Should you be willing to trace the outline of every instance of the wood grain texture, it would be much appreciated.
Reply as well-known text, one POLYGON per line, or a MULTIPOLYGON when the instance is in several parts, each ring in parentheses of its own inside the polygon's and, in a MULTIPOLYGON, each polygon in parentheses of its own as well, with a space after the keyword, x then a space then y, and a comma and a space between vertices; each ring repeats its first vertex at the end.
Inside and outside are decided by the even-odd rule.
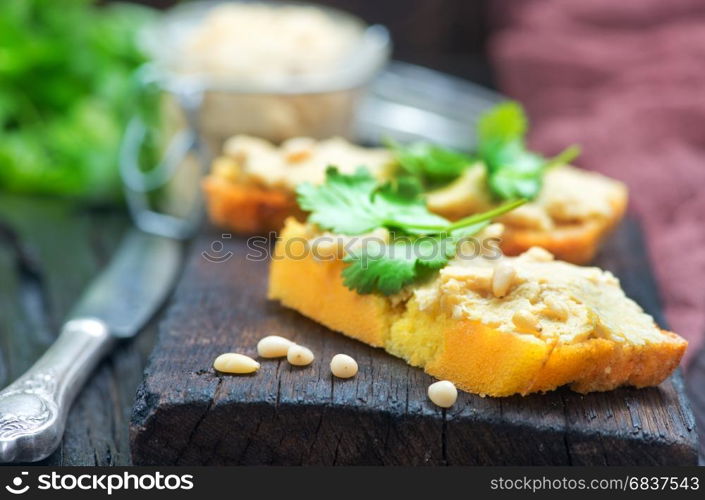
MULTIPOLYGON (((620 390, 584 396, 565 390, 527 397, 485 398, 463 393, 454 407, 444 412, 427 401, 426 390, 432 378, 381 351, 334 333, 300 315, 266 300, 267 261, 248 261, 246 241, 235 238, 224 239, 209 230, 197 239, 174 301, 160 329, 157 347, 149 362, 132 418, 131 435, 133 461, 138 464, 511 464, 581 464, 631 465, 691 464, 696 462, 696 441, 693 417, 684 395, 681 376, 677 374, 657 388, 620 390), (234 351, 255 356, 258 338, 272 334, 284 335, 313 349, 318 359, 309 367, 295 368, 280 360, 263 360, 260 372, 252 376, 225 376, 214 373, 210 364, 219 353, 234 351), (340 351, 351 355, 359 362, 359 375, 349 380, 333 379, 327 366, 331 357, 340 351), (225 244, 219 255, 232 254, 225 262, 215 263, 203 257, 202 252, 212 252, 215 239, 225 244)), ((631 221, 622 226, 602 253, 599 264, 617 273, 628 293, 659 319, 658 299, 637 225, 631 221)))
MULTIPOLYGON (((4 387, 20 375, 39 358, 54 340, 67 313, 91 279, 106 265, 117 246, 129 222, 126 216, 119 211, 81 209, 65 202, 13 196, 3 193, 0 197, 0 385, 4 387)), ((156 329, 152 324, 134 341, 122 343, 98 368, 76 400, 69 415, 65 436, 58 451, 37 465, 126 465, 131 463, 129 450, 128 425, 136 389, 141 381, 143 368, 154 341, 156 329)))
POLYGON ((687 393, 692 405, 699 437, 699 465, 705 466, 705 386, 703 382, 705 382, 705 347, 703 347, 690 363, 686 376, 686 381, 687 393))

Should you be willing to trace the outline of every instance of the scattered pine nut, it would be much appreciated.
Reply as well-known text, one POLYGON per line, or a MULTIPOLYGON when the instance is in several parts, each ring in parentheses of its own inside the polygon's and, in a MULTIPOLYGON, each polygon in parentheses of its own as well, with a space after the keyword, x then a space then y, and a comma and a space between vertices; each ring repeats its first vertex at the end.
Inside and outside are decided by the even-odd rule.
POLYGON ((313 152, 308 149, 297 149, 299 150, 294 150, 290 152, 286 153, 285 158, 288 163, 299 163, 304 161, 308 159, 312 156, 313 152))
POLYGON ((541 247, 533 246, 523 253, 522 256, 528 257, 535 262, 549 262, 555 260, 554 255, 550 252, 541 247))
POLYGON ((561 321, 565 321, 568 316, 568 310, 564 303, 559 299, 553 296, 547 296, 544 300, 548 313, 555 318, 561 321))
POLYGON ((501 261, 494 267, 492 278, 492 291, 495 296, 496 297, 500 298, 505 296, 509 290, 513 282, 516 275, 515 267, 507 262, 501 261))
POLYGON ((525 310, 520 310, 515 312, 512 318, 513 323, 519 330, 523 331, 536 332, 541 331, 541 327, 539 325, 537 317, 529 311, 525 310))
POLYGON ((287 354, 287 359, 290 364, 296 366, 306 366, 310 364, 314 361, 314 356, 313 352, 309 349, 305 347, 301 346, 297 344, 294 344, 289 347, 287 354))
POLYGON ((225 353, 216 358, 213 364, 214 369, 220 372, 236 374, 247 374, 255 372, 260 368, 260 364, 253 359, 245 355, 236 353, 225 353))
POLYGON ((313 139, 306 137, 299 137, 286 140, 280 147, 284 151, 286 160, 291 163, 295 163, 309 159, 314 152, 313 152, 316 143, 313 139))
POLYGON ((286 357, 289 349, 294 343, 288 339, 280 336, 272 335, 262 338, 257 345, 258 356, 265 358, 271 358, 286 357))
POLYGON ((358 373, 358 363, 351 357, 344 354, 336 354, 332 359, 330 363, 330 368, 333 375, 339 378, 350 378, 354 376, 358 373))
POLYGON ((428 396, 431 401, 438 406, 444 408, 450 408, 456 402, 458 393, 454 384, 449 381, 439 381, 432 384, 428 387, 428 396))

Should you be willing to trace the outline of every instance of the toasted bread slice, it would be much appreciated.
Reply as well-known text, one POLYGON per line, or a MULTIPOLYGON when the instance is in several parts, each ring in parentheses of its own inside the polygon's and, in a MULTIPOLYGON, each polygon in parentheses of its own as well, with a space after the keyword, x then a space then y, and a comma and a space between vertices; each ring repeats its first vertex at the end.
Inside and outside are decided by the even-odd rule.
MULTIPOLYGON (((288 215, 304 220, 305 215, 296 204, 295 187, 298 182, 321 182, 326 167, 332 163, 348 171, 365 164, 381 181, 392 175, 395 168, 392 156, 384 150, 358 147, 339 139, 317 142, 303 138, 288 141, 278 148, 263 140, 245 136, 235 136, 226 146, 224 155, 215 161, 212 172, 203 182, 210 218, 216 225, 241 233, 262 233, 279 230, 288 215)), ((508 255, 518 255, 534 245, 544 247, 560 259, 579 264, 589 263, 608 233, 622 219, 627 203, 627 191, 624 184, 601 175, 566 166, 556 168, 547 174, 541 195, 534 201, 508 214, 501 219, 506 228, 501 248, 508 255)), ((427 193, 429 209, 453 221, 490 208, 495 204, 486 189, 485 169, 480 165, 474 165, 449 186, 427 193)))
POLYGON ((610 218, 591 219, 570 224, 561 224, 550 230, 514 227, 507 225, 501 243, 502 251, 507 255, 514 256, 519 255, 532 247, 541 247, 552 253, 557 259, 576 264, 588 264, 593 260, 602 243, 612 230, 622 218, 626 208, 627 199, 625 195, 621 200, 614 200, 614 210, 610 218))
POLYGON ((262 234, 279 231, 288 217, 293 216, 303 220, 306 216, 299 208, 293 192, 287 189, 263 187, 255 184, 232 182, 217 176, 212 175, 205 178, 203 182, 203 188, 206 196, 208 213, 211 221, 218 226, 242 234, 262 234))
MULTIPOLYGON (((626 186, 620 182, 595 173, 568 166, 561 166, 553 169, 546 174, 542 191, 538 198, 500 218, 506 229, 501 244, 503 252, 508 255, 518 255, 534 246, 545 248, 561 260, 577 264, 585 264, 591 261, 607 235, 621 220, 626 210, 628 198, 626 186)), ((427 194, 427 202, 430 210, 452 220, 456 220, 471 214, 490 209, 494 204, 486 188, 486 171, 480 164, 467 169, 464 174, 450 185, 427 194)))
POLYGON ((387 178, 394 164, 391 153, 383 149, 356 146, 341 138, 333 138, 321 141, 305 138, 290 139, 278 147, 266 140, 240 134, 227 141, 222 155, 214 161, 211 173, 203 181, 207 209, 211 221, 221 227, 243 234, 259 234, 280 230, 286 217, 294 216, 303 220, 306 216, 297 206, 295 192, 296 186, 302 182, 321 183, 324 179, 327 166, 334 165, 344 172, 352 172, 363 165, 381 179, 387 178))
POLYGON ((270 268, 269 297, 332 329, 376 347, 380 347, 439 378, 450 380, 463 390, 483 395, 502 396, 548 391, 567 384, 577 392, 605 391, 624 385, 639 387, 659 385, 678 365, 688 343, 681 337, 658 328, 652 319, 624 294, 613 275, 595 268, 584 268, 553 260, 548 252, 535 248, 516 258, 506 257, 501 261, 516 268, 516 276, 505 297, 497 298, 492 291, 493 271, 498 262, 479 257, 476 262, 452 262, 428 283, 410 288, 395 296, 363 295, 344 287, 340 274, 345 265, 339 258, 322 259, 307 252, 313 229, 290 218, 280 236, 270 268))

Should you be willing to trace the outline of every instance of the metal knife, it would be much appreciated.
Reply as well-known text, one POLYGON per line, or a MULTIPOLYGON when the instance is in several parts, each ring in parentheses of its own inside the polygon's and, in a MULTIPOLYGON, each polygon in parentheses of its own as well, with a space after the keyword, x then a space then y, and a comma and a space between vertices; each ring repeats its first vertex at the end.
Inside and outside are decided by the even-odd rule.
POLYGON ((109 266, 89 287, 69 316, 56 341, 38 361, 16 381, 0 392, 0 462, 33 462, 45 458, 57 448, 62 438, 71 404, 85 382, 103 356, 110 351, 118 339, 132 337, 147 323, 170 292, 180 268, 182 257, 182 244, 177 240, 145 233, 133 228, 127 235, 109 266))

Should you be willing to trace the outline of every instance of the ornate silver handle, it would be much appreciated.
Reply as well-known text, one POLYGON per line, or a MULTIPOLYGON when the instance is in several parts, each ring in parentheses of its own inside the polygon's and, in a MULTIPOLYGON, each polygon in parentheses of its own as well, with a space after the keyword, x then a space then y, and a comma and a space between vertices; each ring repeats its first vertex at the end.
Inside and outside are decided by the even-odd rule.
POLYGON ((23 375, 0 393, 0 462, 31 462, 40 460, 51 454, 61 441, 71 403, 98 362, 113 345, 114 339, 103 322, 96 319, 86 318, 71 320, 65 324, 58 339, 36 363, 23 375))

